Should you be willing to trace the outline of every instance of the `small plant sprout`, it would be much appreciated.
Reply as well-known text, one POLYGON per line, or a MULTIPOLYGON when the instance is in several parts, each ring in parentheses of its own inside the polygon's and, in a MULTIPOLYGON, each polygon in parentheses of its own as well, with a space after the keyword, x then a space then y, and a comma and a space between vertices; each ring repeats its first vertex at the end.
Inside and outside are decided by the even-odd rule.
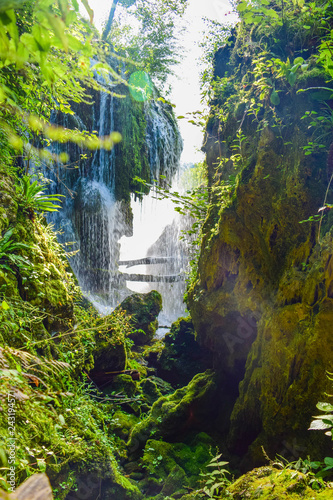
POLYGON ((232 482, 225 476, 231 473, 223 467, 230 462, 224 461, 220 461, 222 454, 217 454, 207 465, 207 467, 212 468, 208 471, 200 474, 204 479, 205 483, 201 491, 203 493, 210 498, 218 498, 219 494, 232 482))

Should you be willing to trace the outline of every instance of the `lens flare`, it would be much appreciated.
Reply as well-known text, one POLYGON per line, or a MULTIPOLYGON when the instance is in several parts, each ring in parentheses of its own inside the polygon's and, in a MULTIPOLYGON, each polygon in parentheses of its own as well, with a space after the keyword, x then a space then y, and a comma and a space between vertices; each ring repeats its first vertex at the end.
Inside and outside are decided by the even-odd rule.
POLYGON ((147 72, 141 71, 137 71, 132 73, 129 80, 129 88, 131 96, 138 102, 143 102, 148 100, 152 97, 153 93, 153 84, 147 72))

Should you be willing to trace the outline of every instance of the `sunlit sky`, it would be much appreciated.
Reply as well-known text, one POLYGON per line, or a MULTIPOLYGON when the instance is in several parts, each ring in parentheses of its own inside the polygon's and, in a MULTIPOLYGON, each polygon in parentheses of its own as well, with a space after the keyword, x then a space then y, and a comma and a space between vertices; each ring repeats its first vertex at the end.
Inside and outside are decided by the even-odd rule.
MULTIPOLYGON (((176 105, 175 112, 177 116, 203 109, 203 105, 200 102, 200 90, 198 60, 201 54, 201 50, 198 44, 205 26, 202 18, 205 17, 223 23, 231 23, 235 21, 235 15, 230 13, 231 9, 228 0, 188 0, 188 5, 184 19, 187 24, 186 30, 183 35, 181 42, 184 47, 184 54, 180 65, 176 67, 177 76, 170 80, 172 91, 169 100, 176 105)), ((203 139, 203 134, 202 130, 184 120, 179 120, 179 125, 184 142, 184 148, 182 156, 182 162, 186 163, 190 163, 203 160, 203 155, 200 150, 203 139)), ((110 0, 89 0, 89 4, 94 11, 94 24, 100 31, 107 20, 112 1, 110 0)))

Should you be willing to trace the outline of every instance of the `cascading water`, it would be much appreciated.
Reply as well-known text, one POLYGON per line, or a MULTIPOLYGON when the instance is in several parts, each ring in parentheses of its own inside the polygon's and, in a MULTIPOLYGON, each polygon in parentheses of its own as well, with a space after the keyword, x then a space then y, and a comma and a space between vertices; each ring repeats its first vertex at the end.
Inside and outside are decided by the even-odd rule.
POLYGON ((144 108, 147 125, 147 131, 146 140, 148 148, 148 157, 151 171, 154 178, 158 180, 161 174, 166 175, 170 180, 173 173, 177 172, 179 165, 179 161, 183 146, 181 140, 175 140, 179 132, 176 128, 176 125, 170 111, 168 113, 160 101, 149 101, 144 104, 144 108))
MULTIPOLYGON (((108 313, 132 291, 126 287, 125 278, 118 269, 120 246, 119 240, 122 236, 131 234, 132 228, 128 220, 128 206, 125 210, 123 200, 116 200, 117 168, 117 150, 107 151, 102 149, 95 151, 89 160, 86 151, 82 151, 78 146, 58 144, 52 148, 55 153, 66 151, 70 158, 70 163, 81 157, 78 168, 59 168, 57 175, 48 171, 44 173, 52 182, 50 188, 51 192, 65 194, 70 190, 75 194, 72 198, 67 196, 61 210, 51 215, 51 221, 60 233, 59 238, 62 243, 74 242, 70 250, 79 250, 71 257, 70 262, 84 293, 102 313, 108 313)), ((170 179, 178 167, 182 145, 178 130, 169 107, 160 101, 150 101, 143 104, 142 110, 146 124, 146 137, 142 137, 151 173, 151 179, 156 179, 161 173, 170 179)), ((116 130, 122 132, 123 123, 118 123, 119 117, 117 99, 107 92, 99 92, 94 96, 95 102, 92 107, 85 106, 83 112, 79 109, 74 116, 57 117, 56 122, 67 128, 77 128, 97 131, 99 136, 105 136, 116 130)), ((149 289, 161 287, 163 284, 154 283, 149 289)), ((165 267, 158 270, 159 275, 168 271, 165 267)), ((167 294, 163 292, 163 303, 167 302, 167 294)), ((114 89, 103 82, 110 91, 114 89)), ((178 296, 180 303, 182 293, 178 296)), ((130 99, 127 105, 131 106, 130 99)))
MULTIPOLYGON (((51 191, 67 194, 68 189, 74 193, 72 198, 67 196, 62 210, 50 217, 60 234, 59 238, 62 243, 74 242, 71 249, 78 252, 70 258, 71 265, 83 291, 102 312, 107 312, 126 296, 121 289, 120 282, 124 283, 117 270, 117 263, 119 251, 118 239, 126 232, 121 207, 121 202, 116 201, 114 193, 115 185, 115 155, 114 150, 108 151, 101 149, 95 151, 89 160, 87 153, 82 151, 77 146, 69 145, 65 149, 71 159, 83 158, 78 169, 59 168, 58 175, 52 175, 51 191)), ((106 92, 99 92, 96 96, 95 102, 90 110, 91 130, 96 130, 99 136, 105 136, 114 130, 114 101, 113 96, 106 92)), ((74 125, 81 130, 86 130, 87 126, 78 113, 73 116, 62 116, 56 121, 66 128, 74 125)), ((58 154, 64 150, 64 146, 58 144, 52 148, 58 154)), ((45 175, 50 176, 48 171, 45 175)))
MULTIPOLYGON (((159 316, 159 325, 168 327, 178 318, 185 315, 185 306, 183 302, 183 297, 185 290, 185 270, 189 261, 186 243, 180 239, 183 224, 180 215, 175 212, 173 203, 167 199, 161 201, 156 199, 154 190, 141 201, 132 199, 132 208, 134 216, 134 227, 133 236, 129 238, 125 237, 121 238, 121 248, 120 255, 121 261, 130 263, 119 268, 126 274, 145 276, 157 279, 164 277, 164 281, 154 281, 146 282, 130 280, 126 283, 128 288, 135 292, 146 293, 154 289, 161 293, 163 308, 159 316), (141 259, 144 264, 132 265, 141 259)), ((166 331, 158 330, 158 334, 162 335, 166 331)))

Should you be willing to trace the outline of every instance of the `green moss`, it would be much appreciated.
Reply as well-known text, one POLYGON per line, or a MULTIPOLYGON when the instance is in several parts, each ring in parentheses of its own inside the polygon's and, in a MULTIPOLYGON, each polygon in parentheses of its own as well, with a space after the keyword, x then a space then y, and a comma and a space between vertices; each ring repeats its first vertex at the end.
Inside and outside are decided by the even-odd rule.
POLYGON ((126 395, 130 397, 134 396, 137 391, 138 391, 137 382, 133 380, 131 376, 127 374, 120 374, 116 376, 115 376, 112 383, 112 390, 116 392, 117 393, 121 393, 126 395))
MULTIPOLYGON (((271 500, 287 498, 293 500, 302 498, 311 500, 316 499, 321 499, 326 500, 333 499, 333 491, 328 489, 320 492, 312 489, 309 485, 310 481, 310 477, 298 471, 287 469, 279 470, 269 466, 256 469, 239 478, 227 490, 228 498, 232 498, 236 499, 242 497, 252 500, 257 498, 271 500)), ((225 498, 225 495, 220 498, 225 498)))
POLYGON ((164 344, 164 348, 156 360, 152 359, 153 365, 157 367, 157 371, 158 375, 172 384, 176 387, 180 387, 187 384, 193 378, 196 373, 203 372, 210 366, 211 356, 207 349, 199 345, 195 338, 195 333, 191 317, 189 316, 185 318, 180 318, 172 324, 170 332, 166 334, 163 340, 164 344))
POLYGON ((198 487, 198 482, 200 478, 200 474, 212 457, 210 450, 213 444, 212 440, 206 435, 202 433, 198 435, 194 441, 188 445, 183 443, 169 443, 152 439, 148 440, 146 444, 141 462, 148 475, 145 480, 148 485, 151 478, 160 480, 161 485, 163 486, 162 493, 169 495, 173 494, 178 490, 184 487, 194 488, 198 487))
MULTIPOLYGON (((144 104, 135 101, 128 95, 123 99, 119 99, 115 108, 115 122, 117 125, 117 130, 122 134, 122 143, 115 145, 116 156, 115 160, 116 164, 115 190, 117 199, 121 199, 126 201, 130 201, 130 193, 136 190, 142 191, 142 186, 133 181, 134 177, 137 176, 149 182, 150 182, 150 168, 147 153, 147 146, 145 141, 147 125, 144 112, 144 104)), ((127 89, 122 88, 123 93, 128 94, 127 89)))
POLYGON ((7 229, 9 225, 13 223, 16 219, 17 211, 18 207, 15 198, 15 186, 14 177, 11 173, 11 169, 10 165, 5 163, 5 162, 1 157, 0 174, 0 236, 7 229))
POLYGON ((138 294, 138 293, 131 295, 124 300, 119 307, 132 316, 132 325, 135 330, 130 334, 130 338, 138 345, 148 344, 154 336, 158 326, 157 317, 162 308, 162 298, 159 292, 152 290, 151 292, 144 294, 138 294))
POLYGON ((150 378, 146 378, 140 382, 139 386, 144 396, 144 401, 150 406, 158 399, 163 395, 154 380, 150 378))
POLYGON ((207 372, 196 375, 190 383, 185 387, 180 389, 168 396, 163 396, 154 403, 146 419, 135 426, 131 433, 128 445, 130 453, 136 453, 143 447, 145 442, 151 437, 160 438, 169 438, 176 435, 183 435, 200 422, 203 426, 207 422, 208 416, 213 410, 213 400, 216 388, 215 381, 215 376, 213 372, 207 370, 207 372))
POLYGON ((128 436, 132 428, 139 422, 139 418, 132 414, 129 414, 119 410, 113 414, 111 427, 117 435, 124 439, 128 438, 128 436))

